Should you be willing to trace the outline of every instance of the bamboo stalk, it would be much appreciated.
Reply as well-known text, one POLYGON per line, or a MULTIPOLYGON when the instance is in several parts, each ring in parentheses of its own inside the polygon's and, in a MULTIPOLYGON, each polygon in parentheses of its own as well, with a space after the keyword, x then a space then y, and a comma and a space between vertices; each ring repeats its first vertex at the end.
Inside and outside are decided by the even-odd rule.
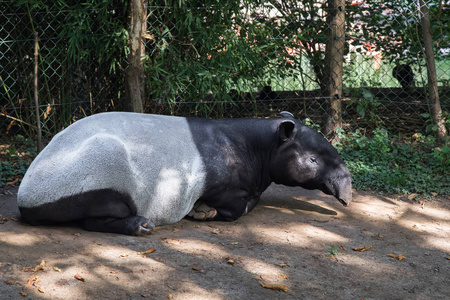
POLYGON ((35 50, 34 57, 35 61, 34 68, 34 96, 36 112, 37 134, 37 153, 39 153, 42 149, 42 134, 40 116, 39 110, 38 89, 38 67, 39 51, 38 36, 38 32, 34 31, 35 41, 35 50))

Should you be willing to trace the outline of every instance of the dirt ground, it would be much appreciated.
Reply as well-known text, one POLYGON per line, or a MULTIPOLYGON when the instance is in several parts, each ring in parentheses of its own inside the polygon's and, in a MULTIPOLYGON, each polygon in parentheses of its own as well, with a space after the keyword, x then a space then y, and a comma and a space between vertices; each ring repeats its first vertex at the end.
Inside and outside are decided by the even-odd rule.
POLYGON ((390 198, 363 192, 354 192, 354 201, 347 209, 333 199, 319 192, 273 185, 265 193, 260 204, 248 215, 233 223, 217 222, 202 222, 185 220, 173 225, 158 227, 150 236, 138 237, 90 232, 74 227, 32 227, 21 222, 16 203, 17 188, 0 189, 0 299, 415 299, 450 299, 450 199, 442 198, 420 204, 416 201, 390 198), (374 247, 362 252, 351 250, 358 247, 374 247), (137 254, 149 249, 155 249, 151 254, 137 254))

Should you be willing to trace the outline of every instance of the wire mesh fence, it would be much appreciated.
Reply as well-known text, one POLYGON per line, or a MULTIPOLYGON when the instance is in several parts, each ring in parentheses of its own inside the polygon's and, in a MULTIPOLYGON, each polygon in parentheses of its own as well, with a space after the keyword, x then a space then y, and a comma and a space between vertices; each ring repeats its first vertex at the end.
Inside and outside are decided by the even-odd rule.
MULTIPOLYGON (((176 1, 144 1, 146 14, 143 41, 142 61, 145 74, 144 112, 182 116, 221 117, 271 117, 286 109, 315 129, 323 130, 333 112, 329 109, 332 99, 338 98, 340 106, 340 127, 353 132, 357 130, 368 134, 381 125, 394 135, 429 134, 434 127, 430 111, 427 70, 421 28, 420 2, 411 1, 353 1, 337 8, 346 16, 343 24, 344 36, 332 36, 328 32, 336 20, 326 20, 331 14, 329 1, 194 1, 187 3, 176 1), (328 87, 330 83, 330 58, 327 52, 331 38, 345 40, 343 52, 339 53, 343 67, 341 77, 340 95, 330 95, 328 87)), ((37 101, 44 138, 48 139, 76 120, 95 113, 125 109, 128 100, 126 87, 129 50, 130 1, 70 1, 28 0, 10 1, 0 0, 0 7, 0 143, 18 134, 35 138, 37 125, 35 106, 37 101), (36 46, 39 51, 38 59, 33 58, 36 46)), ((433 42, 440 104, 449 129, 450 93, 450 55, 449 30, 444 23, 450 17, 446 1, 428 1, 433 27, 433 42)))

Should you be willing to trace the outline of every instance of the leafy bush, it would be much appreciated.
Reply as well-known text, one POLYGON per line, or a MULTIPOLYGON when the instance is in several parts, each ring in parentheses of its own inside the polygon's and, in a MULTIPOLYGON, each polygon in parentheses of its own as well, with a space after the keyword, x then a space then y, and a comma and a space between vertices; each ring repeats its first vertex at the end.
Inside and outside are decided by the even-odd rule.
POLYGON ((395 138, 390 136, 384 128, 377 128, 373 133, 373 138, 368 138, 359 131, 352 133, 339 132, 340 141, 336 146, 344 159, 352 175, 353 184, 355 188, 365 190, 372 190, 385 193, 393 193, 408 194, 415 193, 425 196, 436 194, 445 195, 450 195, 450 183, 448 174, 450 174, 450 143, 438 147, 435 139, 416 134, 409 140, 395 138))
POLYGON ((26 172, 32 160, 36 155, 34 141, 30 139, 26 139, 21 135, 17 135, 15 140, 10 144, 0 146, 0 187, 4 187, 6 185, 18 185, 26 172))

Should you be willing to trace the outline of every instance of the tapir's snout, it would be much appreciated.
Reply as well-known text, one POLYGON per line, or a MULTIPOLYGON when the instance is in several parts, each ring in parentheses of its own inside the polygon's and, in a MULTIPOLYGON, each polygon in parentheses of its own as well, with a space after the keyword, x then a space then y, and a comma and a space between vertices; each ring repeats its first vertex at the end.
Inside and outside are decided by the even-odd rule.
POLYGON ((341 178, 339 183, 335 188, 335 196, 338 200, 342 204, 347 207, 350 203, 352 200, 352 189, 351 178, 349 173, 347 170, 347 174, 345 177, 341 178))
POLYGON ((352 199, 351 200, 351 195, 350 198, 338 198, 338 201, 341 203, 346 207, 349 205, 352 199))

